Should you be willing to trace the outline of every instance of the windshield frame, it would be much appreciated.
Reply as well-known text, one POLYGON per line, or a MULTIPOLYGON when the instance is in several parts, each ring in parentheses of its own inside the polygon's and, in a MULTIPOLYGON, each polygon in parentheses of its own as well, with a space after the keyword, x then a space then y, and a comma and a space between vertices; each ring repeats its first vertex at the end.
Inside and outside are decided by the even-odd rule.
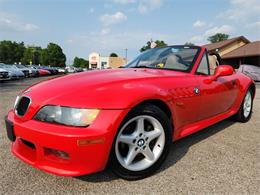
POLYGON ((173 46, 168 46, 153 48, 143 52, 140 54, 135 58, 121 68, 147 68, 151 69, 168 70, 180 72, 190 73, 194 67, 195 64, 202 49, 200 46, 196 46, 182 45, 171 45, 173 46), (126 67, 130 65, 130 64, 136 60, 142 55, 152 50, 158 49, 162 49, 165 48, 184 48, 197 49, 197 51, 191 63, 189 68, 185 70, 169 68, 165 68, 153 67, 145 66, 147 67, 142 66, 138 67, 139 66, 128 67, 126 67))

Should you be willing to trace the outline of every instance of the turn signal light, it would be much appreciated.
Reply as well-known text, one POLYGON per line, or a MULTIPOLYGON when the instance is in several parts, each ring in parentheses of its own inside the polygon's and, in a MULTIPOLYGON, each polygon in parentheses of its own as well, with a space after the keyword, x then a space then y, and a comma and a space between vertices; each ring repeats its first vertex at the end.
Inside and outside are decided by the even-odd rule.
POLYGON ((104 141, 101 137, 100 139, 86 140, 77 140, 77 145, 79 146, 83 146, 93 144, 100 144, 104 143, 104 141))

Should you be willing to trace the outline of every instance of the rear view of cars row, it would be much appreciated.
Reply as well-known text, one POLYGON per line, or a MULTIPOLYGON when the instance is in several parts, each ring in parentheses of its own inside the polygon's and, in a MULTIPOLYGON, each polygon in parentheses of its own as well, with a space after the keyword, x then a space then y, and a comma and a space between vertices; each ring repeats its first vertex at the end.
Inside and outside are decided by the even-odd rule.
POLYGON ((29 77, 34 77, 51 75, 55 75, 61 73, 66 73, 65 69, 57 67, 40 66, 36 65, 26 65, 16 64, 12 65, 4 64, 0 63, 0 81, 11 80, 19 79, 29 77))

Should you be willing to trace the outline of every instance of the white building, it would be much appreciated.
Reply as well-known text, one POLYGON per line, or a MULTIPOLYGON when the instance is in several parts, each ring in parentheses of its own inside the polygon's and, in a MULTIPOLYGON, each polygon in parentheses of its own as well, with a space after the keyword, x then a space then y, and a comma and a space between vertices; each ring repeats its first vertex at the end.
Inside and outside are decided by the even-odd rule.
POLYGON ((125 64, 126 64, 126 60, 124 58, 118 57, 104 57, 99 54, 95 52, 93 52, 89 54, 89 68, 92 69, 103 69, 112 68, 116 68, 125 64))
POLYGON ((105 57, 99 56, 101 55, 95 52, 94 52, 90 54, 89 57, 89 65, 91 69, 104 69, 109 67, 109 57, 105 57))

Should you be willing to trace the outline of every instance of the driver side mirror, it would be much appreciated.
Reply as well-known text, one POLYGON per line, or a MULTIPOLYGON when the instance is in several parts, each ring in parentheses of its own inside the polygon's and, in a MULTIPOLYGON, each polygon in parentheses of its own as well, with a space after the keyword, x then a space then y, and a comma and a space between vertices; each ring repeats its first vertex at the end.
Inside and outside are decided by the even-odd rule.
POLYGON ((219 65, 216 69, 215 73, 212 79, 214 81, 216 81, 219 77, 232 75, 234 72, 234 70, 232 66, 228 65, 219 65))

